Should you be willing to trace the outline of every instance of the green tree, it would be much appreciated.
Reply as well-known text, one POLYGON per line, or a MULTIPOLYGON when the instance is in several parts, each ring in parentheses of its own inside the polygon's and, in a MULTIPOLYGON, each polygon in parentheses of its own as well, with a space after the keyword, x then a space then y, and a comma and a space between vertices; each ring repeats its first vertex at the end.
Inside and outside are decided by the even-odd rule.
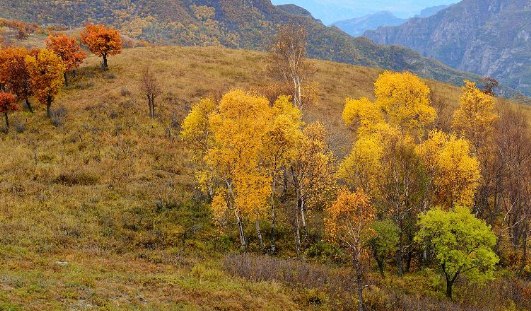
POLYGON ((373 255, 377 263, 380 274, 384 276, 385 263, 388 258, 397 250, 399 239, 400 230, 396 224, 392 220, 386 219, 387 220, 377 221, 372 224, 372 228, 376 234, 369 242, 370 247, 373 255))
POLYGON ((482 220, 476 218, 467 207, 456 206, 453 211, 445 211, 438 208, 429 211, 421 215, 418 224, 420 228, 415 238, 417 242, 433 248, 438 263, 441 267, 446 280, 446 296, 452 299, 452 287, 459 276, 464 274, 473 281, 480 282, 492 279, 495 266, 499 259, 492 249, 496 243, 496 237, 489 226, 482 220))

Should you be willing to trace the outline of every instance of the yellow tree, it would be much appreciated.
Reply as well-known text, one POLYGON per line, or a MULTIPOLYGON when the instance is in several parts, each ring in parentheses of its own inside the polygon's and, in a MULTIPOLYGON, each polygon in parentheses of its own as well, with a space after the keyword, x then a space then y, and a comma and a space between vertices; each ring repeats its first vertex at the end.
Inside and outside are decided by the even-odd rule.
POLYGON ((205 157, 209 149, 213 143, 213 139, 209 124, 209 119, 211 114, 216 111, 217 105, 212 99, 201 99, 198 103, 194 104, 190 112, 184 120, 181 126, 181 138, 186 142, 187 146, 191 151, 191 157, 196 167, 196 177, 204 192, 208 193, 210 198, 214 198, 214 192, 212 180, 212 171, 206 166, 205 157))
POLYGON ((273 120, 270 128, 264 139, 264 146, 263 150, 264 164, 268 172, 271 179, 271 193, 270 197, 271 219, 271 250, 274 254, 276 250, 275 238, 276 240, 276 217, 277 213, 276 209, 277 193, 277 189, 283 176, 286 176, 287 170, 293 162, 295 158, 298 144, 303 136, 302 128, 304 124, 302 120, 302 112, 291 103, 290 97, 286 96, 280 96, 275 102, 273 106, 273 120))
POLYGON ((223 189, 221 193, 225 194, 226 204, 216 206, 225 208, 234 213, 237 222, 242 248, 247 246, 244 230, 243 217, 255 222, 260 242, 263 245, 259 224, 260 219, 266 211, 271 190, 271 178, 267 171, 261 166, 264 136, 268 131, 272 117, 272 110, 266 98, 254 96, 238 90, 225 94, 219 104, 217 111, 211 114, 209 118, 209 127, 212 132, 213 144, 205 156, 206 163, 214 173, 215 178, 219 180, 223 189))
POLYGON ((402 133, 411 135, 418 139, 424 134, 426 126, 432 124, 436 117, 436 110, 431 106, 430 99, 430 89, 422 80, 410 72, 398 73, 387 71, 380 75, 375 83, 375 90, 376 103, 385 113, 387 122, 391 125, 397 127, 402 133))
POLYGON ((479 161, 472 155, 470 144, 466 139, 458 138, 454 135, 449 135, 439 131, 432 131, 426 141, 416 147, 416 151, 422 159, 431 177, 432 181, 433 200, 432 204, 436 205, 440 205, 447 209, 451 208, 455 205, 472 206, 476 190, 479 184, 480 174, 479 161))
POLYGON ((362 191, 351 192, 347 190, 341 190, 338 195, 336 201, 326 210, 325 227, 326 232, 332 241, 347 249, 351 255, 356 274, 356 281, 358 301, 358 310, 364 311, 363 300, 364 257, 367 255, 366 248, 368 242, 375 234, 371 226, 375 218, 375 209, 371 204, 368 196, 362 191))
POLYGON ((63 75, 66 69, 64 64, 60 57, 50 50, 44 49, 39 51, 37 55, 33 56, 26 56, 25 60, 30 74, 32 88, 37 98, 40 103, 46 105, 48 117, 51 117, 51 106, 60 89, 64 83, 63 75))
POLYGON ((302 138, 297 142, 295 155, 289 169, 289 173, 295 194, 295 208, 293 213, 295 226, 297 252, 300 253, 303 239, 307 233, 307 212, 314 207, 326 204, 331 193, 335 188, 335 182, 333 160, 333 155, 328 149, 326 142, 326 131, 324 127, 321 123, 312 123, 304 128, 302 138))
POLYGON ((496 184, 496 180, 499 174, 499 165, 497 165, 499 155, 495 149, 495 128, 499 117, 496 110, 494 97, 485 93, 476 87, 474 83, 469 81, 465 81, 460 100, 460 104, 453 117, 452 124, 452 128, 458 135, 467 139, 471 142, 474 151, 478 156, 480 162, 482 174, 482 178, 474 206, 475 212, 487 218, 492 219, 496 217, 493 213, 496 213, 498 206, 491 206, 491 202, 495 205, 498 201, 495 197, 499 197, 498 192, 500 188, 496 184))
POLYGON ((399 273, 403 272, 403 255, 408 253, 406 270, 412 258, 413 234, 416 218, 426 190, 426 184, 423 171, 418 158, 414 151, 414 146, 424 138, 427 127, 433 123, 437 113, 430 103, 430 89, 421 79, 410 73, 385 72, 379 76, 374 85, 375 101, 364 98, 358 100, 347 99, 343 115, 344 123, 356 132, 356 138, 351 152, 341 163, 338 176, 352 188, 360 188, 370 195, 380 208, 380 213, 391 217, 399 227, 400 237, 396 261, 399 273))
POLYGON ((495 110, 495 102, 493 97, 483 92, 476 87, 475 83, 469 81, 465 81, 460 100, 460 104, 453 117, 452 123, 452 127, 455 132, 469 140, 477 151, 488 144, 492 144, 492 141, 495 128, 495 124, 498 119, 498 115, 495 110))

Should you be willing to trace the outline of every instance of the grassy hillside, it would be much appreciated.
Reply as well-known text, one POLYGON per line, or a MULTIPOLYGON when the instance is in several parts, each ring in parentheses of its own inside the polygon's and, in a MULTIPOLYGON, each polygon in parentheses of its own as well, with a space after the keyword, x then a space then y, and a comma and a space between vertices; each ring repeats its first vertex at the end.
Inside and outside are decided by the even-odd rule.
MULTIPOLYGON (((225 90, 239 88, 259 90, 267 83, 264 53, 209 47, 203 48, 158 47, 127 49, 123 54, 110 59, 111 71, 101 72, 98 67, 99 60, 91 56, 54 105, 55 113, 53 124, 46 117, 43 106, 34 115, 22 110, 12 115, 13 126, 9 134, 0 134, 0 289, 0 310, 55 310, 59 309, 150 310, 287 310, 348 308, 328 292, 318 289, 308 280, 286 286, 281 278, 252 278, 234 267, 242 262, 224 259, 225 255, 233 251, 237 237, 222 235, 212 224, 208 210, 195 187, 189 156, 178 136, 179 126, 192 103, 203 97, 218 96, 225 90), (138 89, 138 81, 145 64, 151 64, 164 86, 155 121, 148 118, 148 108, 138 89)), ((389 303, 396 309, 421 309, 431 304, 434 309, 458 310, 487 309, 489 305, 525 307, 525 298, 517 294, 530 286, 503 278, 490 291, 490 300, 475 287, 463 284, 455 302, 445 302, 440 293, 441 284, 435 275, 412 275, 404 279, 380 279, 375 275, 371 300, 377 307, 389 303), (396 301, 384 300, 397 295, 396 301)), ((372 85, 380 71, 373 69, 315 60, 319 94, 317 102, 306 109, 306 120, 322 120, 329 130, 333 149, 340 159, 350 146, 351 138, 340 117, 346 97, 372 96, 372 85)), ((433 92, 433 102, 443 115, 449 115, 459 96, 459 88, 428 80, 433 92)), ((334 266, 301 266, 299 271, 335 271, 334 266)))
POLYGON ((225 1, 213 0, 143 0, 135 1, 93 0, 69 1, 0 0, 0 4, 4 9, 0 11, 0 17, 29 21, 44 25, 62 25, 72 28, 83 26, 87 21, 105 23, 119 28, 124 35, 162 45, 207 46, 219 46, 259 50, 267 50, 278 27, 283 24, 290 23, 300 24, 306 28, 308 33, 308 52, 311 57, 360 65, 399 70, 410 70, 422 76, 461 85, 463 78, 478 79, 475 75, 460 72, 432 59, 425 58, 416 52, 405 48, 380 46, 364 38, 353 38, 334 27, 327 27, 313 17, 294 7, 276 7, 268 0, 225 1))

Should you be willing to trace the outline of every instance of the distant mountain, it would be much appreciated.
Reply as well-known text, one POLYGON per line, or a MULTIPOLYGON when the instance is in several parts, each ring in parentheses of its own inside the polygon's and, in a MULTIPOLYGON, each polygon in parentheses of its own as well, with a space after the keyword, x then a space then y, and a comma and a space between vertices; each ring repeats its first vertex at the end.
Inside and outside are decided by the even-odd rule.
POLYGON ((401 18, 409 18, 420 12, 424 8, 442 5, 446 5, 458 2, 460 0, 273 0, 273 4, 294 4, 303 7, 312 13, 313 16, 321 20, 327 25, 331 25, 335 22, 363 16, 383 11, 393 12, 394 15, 401 18))
POLYGON ((361 65, 377 67, 400 71, 409 70, 422 76, 452 83, 460 84, 464 78, 475 79, 473 75, 463 73, 448 67, 437 61, 421 57, 418 53, 406 48, 378 46, 365 38, 354 38, 334 27, 327 27, 307 13, 304 9, 293 6, 274 6, 270 0, 128 0, 121 1, 109 0, 87 0, 67 1, 45 0, 0 0, 0 17, 20 19, 41 24, 60 24, 78 28, 89 21, 111 24, 117 27, 127 36, 163 45, 215 45, 233 48, 264 50, 268 48, 279 24, 296 23, 304 26, 308 33, 308 53, 310 57, 361 65))
POLYGON ((425 18, 432 16, 445 9, 449 7, 451 5, 440 5, 438 6, 434 6, 423 9, 416 17, 425 18))
POLYGON ((376 13, 367 15, 362 17, 339 21, 333 24, 335 26, 339 28, 354 37, 362 35, 365 31, 375 29, 382 26, 396 26, 404 23, 407 19, 402 19, 397 17, 390 12, 386 11, 382 11, 376 13))
POLYGON ((531 0, 465 0, 441 11, 437 14, 428 18, 416 18, 396 27, 384 27, 377 30, 365 32, 365 36, 380 44, 397 45, 411 48, 426 56, 435 58, 457 69, 495 78, 506 85, 517 89, 527 95, 531 95, 531 0))
MULTIPOLYGON (((391 26, 398 26, 406 22, 409 19, 403 19, 395 16, 392 12, 386 11, 381 11, 376 13, 371 14, 356 18, 336 22, 332 25, 339 28, 354 37, 363 35, 367 30, 374 30, 380 27, 391 26)), ((416 17, 425 18, 429 17, 448 7, 450 5, 440 5, 423 9, 416 17)))

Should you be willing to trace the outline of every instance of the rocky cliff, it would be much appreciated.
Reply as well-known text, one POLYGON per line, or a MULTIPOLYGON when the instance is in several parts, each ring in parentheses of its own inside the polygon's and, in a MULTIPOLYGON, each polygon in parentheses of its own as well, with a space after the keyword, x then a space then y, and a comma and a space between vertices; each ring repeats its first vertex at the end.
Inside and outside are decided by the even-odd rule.
POLYGON ((519 90, 527 95, 531 95, 531 0, 464 0, 428 18, 415 18, 400 26, 394 27, 384 27, 374 31, 365 32, 365 36, 380 44, 397 45, 412 48, 427 57, 433 57, 457 69, 495 78, 502 83, 519 90))

